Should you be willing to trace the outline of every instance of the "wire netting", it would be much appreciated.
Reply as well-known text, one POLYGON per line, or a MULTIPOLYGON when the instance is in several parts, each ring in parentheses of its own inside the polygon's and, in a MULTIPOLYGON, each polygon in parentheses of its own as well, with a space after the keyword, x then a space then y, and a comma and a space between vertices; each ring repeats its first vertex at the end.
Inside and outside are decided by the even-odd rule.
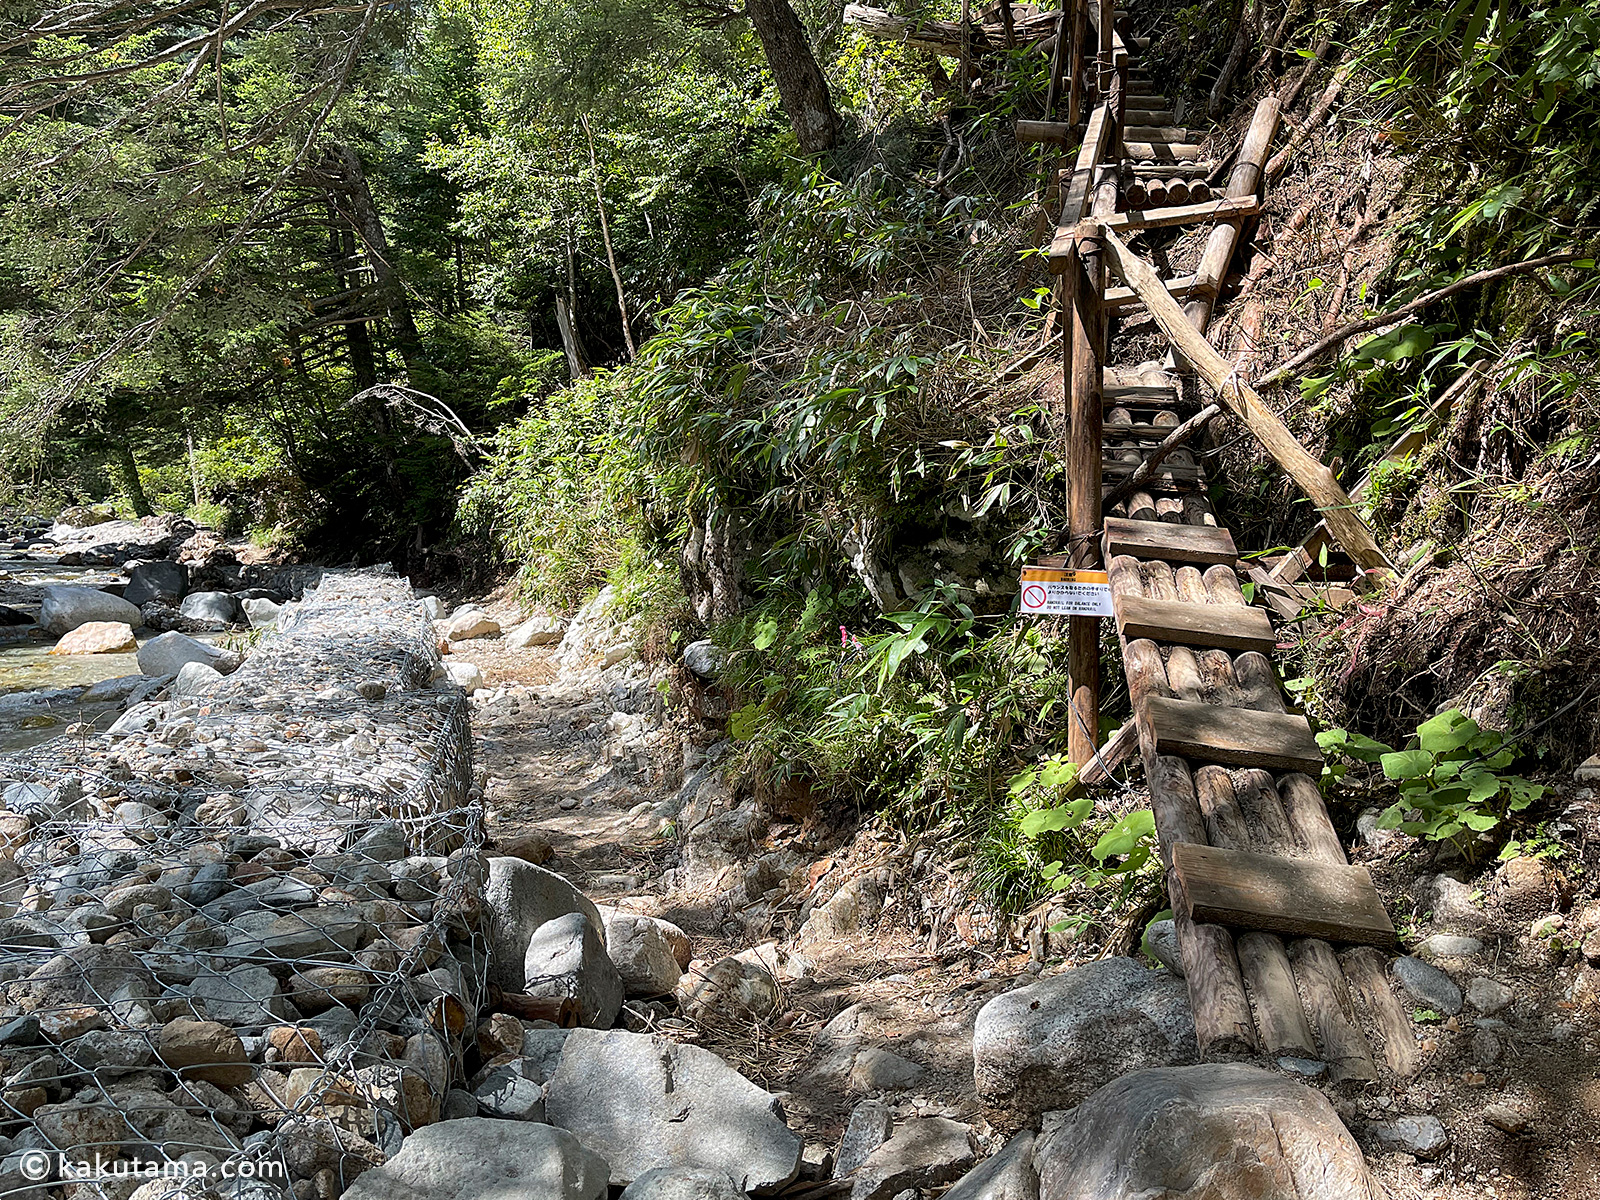
POLYGON ((0 763, 0 1196, 119 1200, 211 1196, 253 1200, 336 1198, 361 1171, 392 1154, 407 1131, 440 1118, 486 989, 487 941, 479 927, 479 893, 486 873, 481 795, 474 787, 468 702, 460 689, 428 690, 439 664, 433 629, 405 581, 381 572, 330 574, 249 655, 244 665, 206 693, 135 704, 107 733, 79 732, 0 763))

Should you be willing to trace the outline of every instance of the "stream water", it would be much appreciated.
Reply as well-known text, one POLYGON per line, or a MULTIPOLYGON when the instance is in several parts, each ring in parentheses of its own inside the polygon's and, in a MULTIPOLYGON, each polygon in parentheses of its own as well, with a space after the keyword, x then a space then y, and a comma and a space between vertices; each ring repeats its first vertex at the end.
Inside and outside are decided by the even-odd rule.
MULTIPOLYGON (((50 655, 56 639, 35 627, 0 628, 0 754, 26 750, 61 734, 73 722, 91 722, 103 727, 113 720, 120 706, 114 703, 86 705, 77 702, 19 705, 6 703, 6 698, 22 693, 82 687, 102 680, 139 673, 136 654, 50 655)), ((101 568, 72 567, 34 558, 0 558, 0 602, 36 615, 44 587, 54 585, 98 587, 124 580, 118 573, 101 568)), ((141 643, 151 636, 141 629, 138 634, 141 643)))

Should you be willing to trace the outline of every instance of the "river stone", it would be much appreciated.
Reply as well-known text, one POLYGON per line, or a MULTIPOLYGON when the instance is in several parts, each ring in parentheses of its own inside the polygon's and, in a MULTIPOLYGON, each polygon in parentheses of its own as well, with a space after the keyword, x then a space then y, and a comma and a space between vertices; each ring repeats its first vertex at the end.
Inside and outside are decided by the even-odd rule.
POLYGON ((191 995, 204 1002, 208 1017, 234 1026, 270 1026, 288 1018, 289 1011, 276 978, 267 968, 258 966, 239 966, 224 974, 204 966, 190 988, 191 995))
POLYGON ((446 626, 445 635, 450 642, 474 639, 500 633, 500 624, 481 610, 470 609, 451 618, 446 626))
POLYGON ((247 598, 240 601, 240 605, 250 626, 254 628, 276 628, 283 606, 267 598, 247 598))
POLYGON ((143 617, 138 607, 119 596, 92 588, 68 586, 49 586, 44 588, 38 624, 48 632, 60 636, 90 622, 114 622, 137 628, 143 624, 143 617))
POLYGON ((912 1118, 900 1124, 889 1139, 870 1153, 852 1175, 851 1200, 889 1200, 907 1189, 928 1189, 958 1178, 976 1160, 970 1126, 942 1117, 912 1118))
POLYGON ((613 914, 606 917, 606 948, 622 979, 629 996, 647 997, 664 995, 674 990, 683 971, 661 922, 649 916, 630 914, 613 914))
POLYGON ((707 966, 693 964, 679 982, 677 994, 681 1010, 692 1019, 706 1024, 721 1020, 744 1023, 768 1017, 779 1008, 780 994, 776 980, 765 965, 729 955, 707 966))
POLYGON ((184 1078, 201 1080, 223 1088, 239 1087, 249 1082, 253 1074, 243 1042, 233 1030, 215 1021, 202 1021, 180 1018, 164 1024, 157 1038, 156 1054, 164 1064, 184 1078))
POLYGON ((745 1195, 723 1171, 690 1167, 661 1167, 644 1172, 622 1192, 620 1200, 745 1200, 745 1195))
POLYGON ((176 696, 188 696, 203 695, 224 678, 222 674, 208 665, 198 662, 188 662, 180 668, 172 685, 172 694, 176 696))
POLYGON ((579 1024, 592 1028, 609 1029, 615 1022, 624 998, 623 980, 607 954, 604 939, 582 912, 571 912, 548 921, 533 933, 524 957, 525 991, 528 996, 570 998, 576 1003, 579 1024))
POLYGON ((1467 1001, 1478 1011, 1487 1016, 1492 1016, 1502 1011, 1510 1005, 1514 997, 1512 990, 1504 984, 1487 977, 1476 977, 1469 982, 1466 994, 1467 1001))
POLYGON ((568 1132, 544 1124, 473 1117, 432 1124, 410 1134, 389 1162, 365 1172, 343 1194, 343 1200, 601 1200, 607 1193, 608 1164, 568 1132))
POLYGON ((238 656, 173 630, 147 641, 138 651, 138 663, 142 673, 154 676, 172 676, 177 674, 185 664, 192 662, 202 663, 226 674, 239 664, 238 656))
POLYGON ((543 1122, 545 1118, 544 1092, 537 1065, 530 1060, 519 1057, 489 1070, 472 1090, 476 1114, 495 1118, 543 1122))
POLYGON ((893 1114, 888 1104, 879 1100, 867 1100, 857 1105, 853 1110, 835 1153, 832 1175, 833 1179, 843 1179, 852 1174, 878 1146, 889 1140, 893 1130, 893 1114))
POLYGON ((1242 1200, 1252 1198, 1314 1197, 1318 1200, 1375 1200, 1361 1151, 1327 1099, 1317 1091, 1278 1074, 1238 1063, 1142 1069, 1105 1084, 1038 1140, 1034 1155, 1042 1200, 1120 1200, 1159 1196, 1166 1200, 1242 1200))
POLYGON ((565 627, 559 619, 544 615, 535 615, 516 627, 507 637, 508 644, 513 648, 522 649, 551 644, 561 641, 565 627))
POLYGON ((238 600, 228 592, 218 591, 196 591, 184 597, 179 608, 180 615, 191 620, 207 622, 225 626, 239 623, 244 617, 238 600))
POLYGON ((79 701, 86 705, 128 701, 141 691, 148 695, 162 682, 159 677, 136 674, 100 680, 90 685, 79 697, 79 701))
POLYGON ((524 963, 533 932, 550 920, 570 912, 582 912, 599 933, 604 929, 598 909, 561 875, 517 858, 497 857, 489 858, 489 872, 481 898, 484 911, 489 915, 490 981, 508 992, 519 992, 525 984, 524 963))
POLYGON ((1463 1001, 1461 990, 1443 971, 1415 957, 1401 956, 1391 962, 1390 971, 1412 999, 1422 1006, 1446 1016, 1454 1016, 1462 1011, 1463 1001))
POLYGON ((683 653, 685 667, 698 678, 705 681, 714 681, 721 672, 724 662, 723 651, 716 643, 708 639, 701 639, 686 646, 683 653))
POLYGON ((110 621, 90 621, 79 626, 63 636, 49 652, 53 655, 85 655, 107 653, 133 653, 137 648, 137 642, 132 626, 124 622, 110 621))
POLYGON ((1193 1063, 1199 1055, 1184 981, 1163 972, 1150 971, 1134 959, 1121 957, 1099 960, 995 997, 978 1012, 974 1032, 975 1074, 979 1096, 995 1107, 1033 1113, 1074 1106, 1105 1080, 1147 1067, 1193 1063))
POLYGON ((882 1092, 906 1090, 915 1086, 922 1078, 925 1070, 921 1065, 885 1049, 869 1047, 858 1050, 850 1069, 850 1085, 858 1092, 882 1092))
POLYGON ((1427 958, 1447 958, 1475 956, 1483 950, 1485 944, 1475 937, 1447 934, 1434 934, 1422 940, 1417 946, 1417 955, 1427 958))
POLYGON ((1450 1145, 1450 1138, 1442 1123, 1437 1117, 1429 1114, 1401 1116, 1390 1121, 1372 1123, 1367 1127, 1380 1144, 1389 1149, 1397 1149, 1423 1159, 1436 1158, 1450 1145))
POLYGON ((443 662, 444 675, 450 683, 470 693, 484 687, 485 681, 481 668, 477 664, 452 657, 443 662))
POLYGON ((741 1191, 776 1189, 797 1177, 803 1141, 783 1123, 778 1097, 752 1084, 710 1051, 642 1034, 578 1029, 565 1033, 546 1093, 546 1115, 551 1124, 571 1131, 610 1163, 612 1184, 628 1184, 648 1170, 662 1166, 695 1166, 725 1171, 741 1191))
POLYGON ((123 593, 125 599, 140 608, 153 601, 172 606, 178 605, 187 589, 188 577, 186 567, 180 563, 164 561, 138 563, 129 573, 129 582, 123 593))
POLYGON ((946 1192, 941 1200, 1039 1200, 1039 1181, 1033 1158, 1035 1135, 1032 1130, 1024 1130, 1011 1138, 1000 1152, 967 1173, 946 1192))

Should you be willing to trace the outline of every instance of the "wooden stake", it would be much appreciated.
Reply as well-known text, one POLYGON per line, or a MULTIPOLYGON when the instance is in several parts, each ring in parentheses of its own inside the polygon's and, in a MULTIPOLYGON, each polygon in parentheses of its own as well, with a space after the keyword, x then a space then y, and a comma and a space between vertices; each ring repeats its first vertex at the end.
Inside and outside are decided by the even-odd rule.
POLYGON ((1138 257, 1110 231, 1096 226, 1097 235, 1111 266, 1139 296, 1174 347, 1198 372, 1222 405, 1246 424, 1278 463, 1317 506, 1340 545, 1363 569, 1393 569, 1331 470, 1309 453, 1255 391, 1241 380, 1233 366, 1213 348, 1162 284, 1153 267, 1138 257))

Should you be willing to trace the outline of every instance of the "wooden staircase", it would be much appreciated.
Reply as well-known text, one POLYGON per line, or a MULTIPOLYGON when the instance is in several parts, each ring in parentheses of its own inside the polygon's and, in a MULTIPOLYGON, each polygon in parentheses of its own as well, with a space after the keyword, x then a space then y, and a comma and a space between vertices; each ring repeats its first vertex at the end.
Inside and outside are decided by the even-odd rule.
MULTIPOLYGON (((1019 123, 1018 138, 1077 146, 1060 177, 1061 210, 1048 256, 1058 277, 1065 338, 1071 565, 1104 567, 1109 574, 1117 629, 1200 1048, 1207 1057, 1263 1055, 1323 1061, 1331 1082, 1365 1084, 1386 1071, 1407 1079, 1420 1065, 1414 1030, 1385 973, 1394 930, 1368 872, 1349 863, 1317 787, 1323 759, 1305 715, 1291 711, 1271 659, 1278 643, 1267 611, 1246 601, 1234 539, 1215 520, 1205 465, 1186 447, 1171 448, 1156 470, 1104 516, 1096 504, 1199 409, 1179 375, 1157 363, 1111 370, 1108 328, 1116 312, 1140 300, 1131 288, 1108 287, 1096 238, 1185 225, 1212 226, 1200 265, 1190 275, 1161 281, 1203 334, 1244 222, 1258 212, 1261 166, 1278 124, 1275 101, 1261 106, 1221 192, 1211 185, 1220 168, 1139 66, 1141 39, 1123 37, 1110 0, 1075 0, 1061 17, 1051 94, 1044 121, 1019 123), (1083 122, 1051 121, 1058 96, 1083 122)), ((1095 669, 1095 619, 1073 617, 1073 702, 1080 702, 1079 673, 1095 669)))

